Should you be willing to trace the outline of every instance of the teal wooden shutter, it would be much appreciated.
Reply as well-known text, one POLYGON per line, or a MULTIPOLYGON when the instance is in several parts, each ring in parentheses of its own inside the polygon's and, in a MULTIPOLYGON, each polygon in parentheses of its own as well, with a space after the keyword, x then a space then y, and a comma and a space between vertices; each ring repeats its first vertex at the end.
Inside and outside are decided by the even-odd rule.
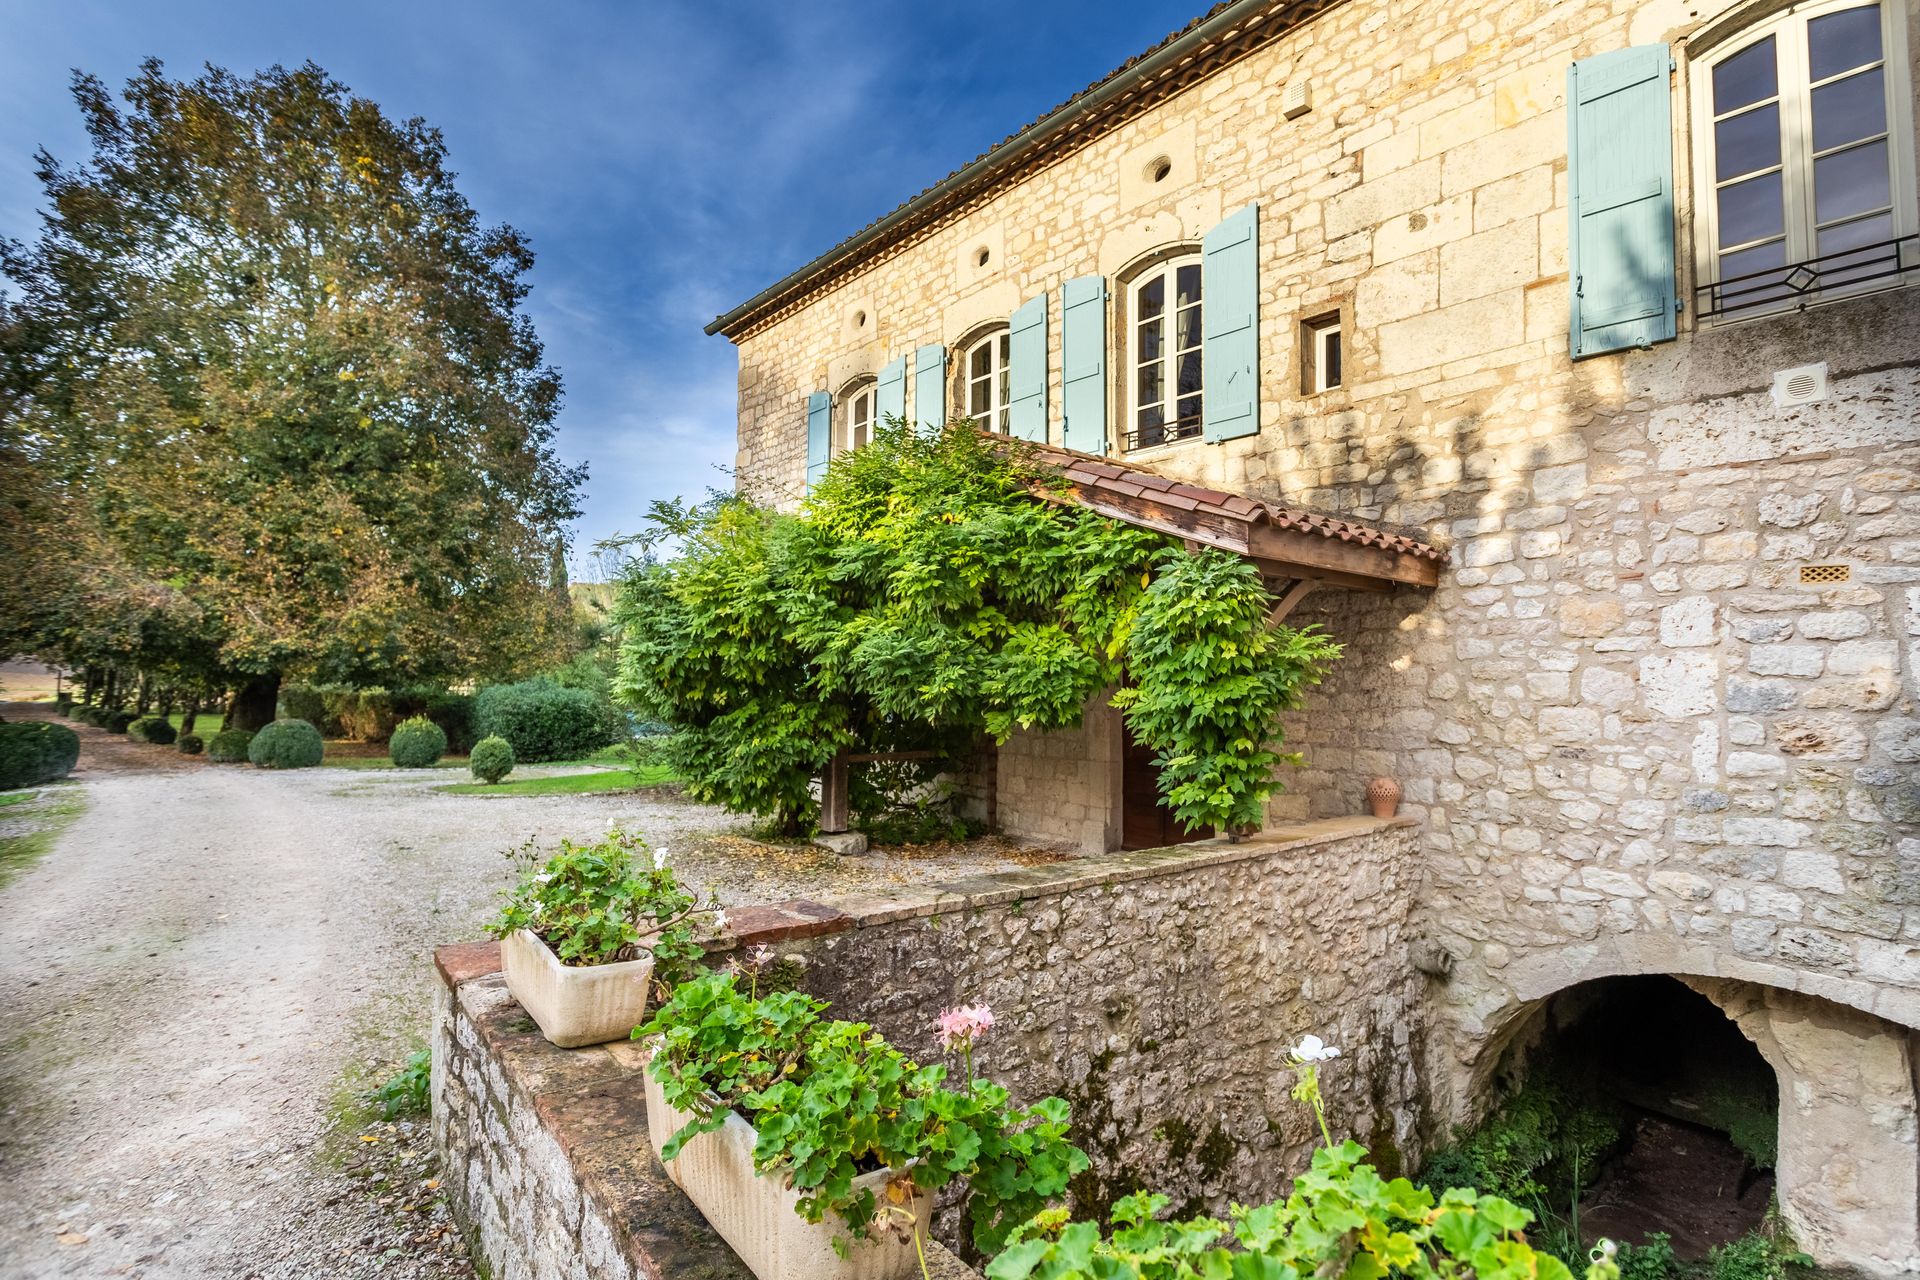
POLYGON ((1067 448, 1091 454, 1108 453, 1107 390, 1107 338, 1106 319, 1107 289, 1105 277, 1094 275, 1067 280, 1063 287, 1062 352, 1063 384, 1063 442, 1067 448))
POLYGON ((1204 325, 1202 344, 1203 379, 1202 436, 1209 444, 1252 434, 1259 430, 1257 205, 1248 205, 1227 218, 1203 237, 1202 294, 1204 325))
POLYGON ((831 399, 827 391, 813 392, 807 397, 807 450, 806 485, 809 492, 824 476, 827 468, 830 450, 831 399))
POLYGON ((1675 339, 1677 331, 1674 188, 1668 45, 1633 46, 1575 62, 1568 68, 1570 341, 1572 357, 1578 358, 1675 339))
POLYGON ((876 423, 887 424, 897 419, 903 423, 906 419, 906 356, 901 356, 884 366, 878 375, 876 393, 876 423))
POLYGON ((946 380, 945 347, 940 344, 931 344, 917 348, 914 359, 914 413, 916 421, 934 429, 942 428, 946 422, 946 380))
POLYGON ((1048 294, 1044 292, 1015 309, 1009 320, 1008 390, 1008 432, 1019 439, 1045 444, 1048 438, 1048 331, 1048 294))

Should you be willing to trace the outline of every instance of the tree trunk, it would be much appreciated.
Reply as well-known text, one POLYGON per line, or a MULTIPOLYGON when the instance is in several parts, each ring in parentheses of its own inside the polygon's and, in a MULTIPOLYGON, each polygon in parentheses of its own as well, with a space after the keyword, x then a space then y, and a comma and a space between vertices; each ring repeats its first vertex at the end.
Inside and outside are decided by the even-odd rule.
POLYGON ((120 702, 120 682, 118 669, 110 666, 107 671, 104 693, 101 706, 109 711, 118 709, 120 702))
POLYGON ((280 677, 278 673, 250 677, 235 693, 229 707, 227 718, 229 727, 255 732, 273 721, 276 716, 280 677))
POLYGON ((152 697, 152 684, 150 676, 142 672, 136 687, 134 712, 138 716, 145 716, 149 709, 152 697))
POLYGON ((188 694, 182 716, 182 724, 179 732, 182 737, 193 733, 200 707, 200 694, 196 692, 188 694))

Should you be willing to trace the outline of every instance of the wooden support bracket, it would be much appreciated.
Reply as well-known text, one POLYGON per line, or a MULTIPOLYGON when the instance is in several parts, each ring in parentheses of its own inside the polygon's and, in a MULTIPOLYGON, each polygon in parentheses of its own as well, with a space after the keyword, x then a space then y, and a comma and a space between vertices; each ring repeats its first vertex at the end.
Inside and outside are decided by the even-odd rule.
POLYGON ((1293 582, 1270 611, 1267 618, 1267 625, 1271 627, 1280 624, 1305 597, 1321 584, 1315 579, 1302 578, 1293 582))

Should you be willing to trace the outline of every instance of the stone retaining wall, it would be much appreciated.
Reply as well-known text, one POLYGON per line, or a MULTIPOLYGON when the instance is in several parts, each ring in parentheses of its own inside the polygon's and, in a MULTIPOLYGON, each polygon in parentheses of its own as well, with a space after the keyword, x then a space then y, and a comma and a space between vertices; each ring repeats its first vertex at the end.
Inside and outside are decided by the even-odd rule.
POLYGON ((931 1024, 943 1007, 985 1000, 999 1021, 976 1055, 976 1070, 1007 1085, 1021 1102, 1057 1093, 1073 1105, 1074 1139, 1096 1162, 1074 1192, 1079 1212, 1101 1210, 1116 1196, 1147 1186, 1171 1194, 1182 1212, 1278 1196, 1304 1164, 1318 1135, 1309 1112, 1291 1099, 1287 1047, 1311 1031, 1346 1050, 1323 1074, 1334 1130, 1366 1142, 1387 1168, 1417 1163, 1426 1122, 1416 1065, 1425 1031, 1424 979, 1409 963, 1409 922, 1418 882, 1417 829, 1410 823, 1348 817, 1272 830, 1243 845, 1213 841, 985 876, 900 898, 729 912, 743 944, 770 943, 782 957, 803 961, 802 986, 833 1003, 835 1015, 869 1021, 913 1057, 938 1060, 931 1024))

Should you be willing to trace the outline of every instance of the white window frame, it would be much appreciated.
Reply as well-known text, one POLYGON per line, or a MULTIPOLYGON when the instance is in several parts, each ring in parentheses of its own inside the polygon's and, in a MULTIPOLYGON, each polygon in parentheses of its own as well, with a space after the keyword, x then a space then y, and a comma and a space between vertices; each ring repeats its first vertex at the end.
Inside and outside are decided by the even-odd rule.
POLYGON ((1205 311, 1204 283, 1199 301, 1186 308, 1178 307, 1178 273, 1182 267, 1202 268, 1202 253, 1195 251, 1160 260, 1131 278, 1127 283, 1125 323, 1120 346, 1125 411, 1119 427, 1123 451, 1153 448, 1201 438, 1201 414, 1191 415, 1191 422, 1177 417, 1178 401, 1196 396, 1201 399, 1203 414, 1206 385, 1204 353, 1205 311), (1163 326, 1162 343, 1156 362, 1163 366, 1161 399, 1143 404, 1140 397, 1139 333, 1142 325, 1140 294, 1156 281, 1162 281, 1163 305, 1158 321, 1163 326), (1189 351, 1202 354, 1200 389, 1182 396, 1177 389, 1178 357, 1189 351), (1176 350, 1179 310, 1200 310, 1202 341, 1194 346, 1176 350), (1139 412, 1157 405, 1166 407, 1161 424, 1162 438, 1152 443, 1128 444, 1139 436, 1139 412))
POLYGON ((959 416, 971 418, 984 430, 1007 435, 1009 428, 1009 377, 1010 327, 1001 325, 987 331, 966 345, 959 361, 959 416), (988 353, 988 372, 979 378, 974 375, 974 355, 983 349, 988 353), (976 404, 975 391, 984 392, 983 402, 976 404))
POLYGON ((841 392, 841 409, 835 431, 836 452, 849 452, 871 442, 877 425, 877 380, 866 379, 841 392))
POLYGON ((1344 387, 1345 361, 1343 342, 1343 321, 1341 315, 1330 313, 1304 322, 1303 327, 1310 349, 1305 353, 1308 364, 1307 394, 1318 395, 1344 387), (1328 375, 1327 344, 1331 341, 1340 369, 1339 378, 1330 381, 1328 375))
MULTIPOLYGON (((1716 175, 1713 71, 1718 65, 1771 36, 1776 40, 1777 95, 1783 132, 1781 160, 1786 264, 1803 262, 1818 254, 1813 188, 1812 97, 1807 27, 1814 18, 1863 6, 1862 0, 1812 0, 1792 5, 1716 40, 1707 50, 1690 56, 1696 267, 1698 279, 1704 287, 1720 283, 1718 188, 1768 172, 1761 169, 1720 182, 1716 175)), ((1879 0, 1887 143, 1890 156, 1891 235, 1896 239, 1920 232, 1920 208, 1915 196, 1913 86, 1910 80, 1905 0, 1879 0)), ((1755 304, 1707 320, 1707 324, 1732 323, 1909 284, 1920 267, 1920 254, 1907 245, 1900 262, 1902 273, 1865 281, 1840 283, 1755 304)), ((1862 138, 1828 150, 1836 152, 1872 141, 1862 138)), ((1728 113, 1730 117, 1754 108, 1750 105, 1728 113)), ((1857 67, 1831 79, 1859 73, 1857 67)))

